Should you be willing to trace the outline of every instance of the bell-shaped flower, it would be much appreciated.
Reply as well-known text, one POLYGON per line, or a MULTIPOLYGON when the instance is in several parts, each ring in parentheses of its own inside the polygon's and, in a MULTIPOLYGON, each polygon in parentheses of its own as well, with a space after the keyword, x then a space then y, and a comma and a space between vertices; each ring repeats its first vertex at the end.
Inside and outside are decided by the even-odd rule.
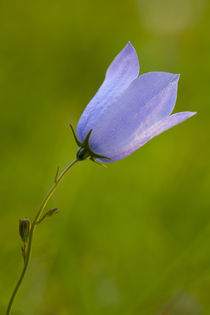
POLYGON ((107 70, 104 82, 99 89, 96 94, 87 106, 81 116, 77 126, 77 141, 79 145, 83 144, 78 156, 81 159, 89 158, 104 162, 111 162, 119 160, 129 155, 142 146, 147 142, 164 131, 180 123, 195 114, 194 112, 182 112, 171 115, 175 105, 177 96, 177 86, 180 75, 164 72, 151 72, 143 74, 139 76, 139 64, 136 52, 132 45, 129 42, 126 47, 118 54, 107 70))

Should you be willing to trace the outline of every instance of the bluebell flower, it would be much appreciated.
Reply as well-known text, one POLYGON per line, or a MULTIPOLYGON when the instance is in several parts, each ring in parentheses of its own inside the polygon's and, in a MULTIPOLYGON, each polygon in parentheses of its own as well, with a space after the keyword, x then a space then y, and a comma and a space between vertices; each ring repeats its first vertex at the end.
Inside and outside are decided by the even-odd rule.
POLYGON ((79 159, 90 158, 102 162, 112 162, 124 158, 132 153, 154 137, 194 115, 196 112, 182 112, 171 115, 175 105, 177 96, 177 88, 179 75, 165 72, 151 72, 143 74, 139 76, 139 64, 138 57, 134 48, 129 42, 124 49, 118 54, 107 70, 104 82, 85 109, 81 116, 77 126, 77 141, 80 146, 80 150, 78 154, 79 159))

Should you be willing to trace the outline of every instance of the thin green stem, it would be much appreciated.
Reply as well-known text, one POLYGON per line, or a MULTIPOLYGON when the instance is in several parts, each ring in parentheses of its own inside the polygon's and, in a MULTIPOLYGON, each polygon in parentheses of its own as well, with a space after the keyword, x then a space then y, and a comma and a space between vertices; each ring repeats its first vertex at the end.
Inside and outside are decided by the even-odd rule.
POLYGON ((70 164, 64 170, 60 175, 59 177, 56 176, 55 182, 45 197, 32 223, 30 232, 29 237, 27 250, 25 260, 24 266, 19 279, 14 290, 10 299, 6 314, 6 315, 10 315, 12 306, 18 291, 22 283, 28 267, 30 260, 32 244, 33 236, 37 221, 39 221, 40 217, 42 214, 48 202, 55 192, 59 184, 63 179, 68 172, 78 161, 77 159, 70 164))

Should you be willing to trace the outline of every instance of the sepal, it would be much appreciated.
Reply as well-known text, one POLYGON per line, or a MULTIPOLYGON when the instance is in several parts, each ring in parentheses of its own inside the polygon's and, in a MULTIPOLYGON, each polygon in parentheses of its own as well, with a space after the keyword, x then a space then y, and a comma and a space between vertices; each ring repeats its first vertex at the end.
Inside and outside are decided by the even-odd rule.
POLYGON ((92 160, 94 162, 99 165, 104 166, 103 163, 100 162, 95 159, 106 159, 111 160, 111 158, 95 153, 91 148, 89 144, 89 140, 92 132, 92 129, 90 129, 83 142, 80 142, 76 134, 72 125, 70 124, 71 129, 75 140, 77 144, 79 147, 76 157, 77 157, 77 160, 82 161, 88 159, 92 160))

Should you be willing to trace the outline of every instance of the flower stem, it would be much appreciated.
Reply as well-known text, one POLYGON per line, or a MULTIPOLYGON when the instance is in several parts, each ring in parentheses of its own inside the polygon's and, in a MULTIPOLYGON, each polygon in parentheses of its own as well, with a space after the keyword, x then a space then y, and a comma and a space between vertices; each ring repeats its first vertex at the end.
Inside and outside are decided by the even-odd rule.
POLYGON ((33 236, 36 225, 40 218, 48 202, 55 192, 59 184, 63 179, 68 172, 78 161, 77 159, 70 164, 64 170, 60 175, 59 177, 56 176, 55 182, 45 197, 32 223, 30 232, 29 237, 27 250, 25 259, 24 266, 19 279, 13 292, 9 302, 7 310, 6 315, 10 315, 12 306, 18 291, 22 283, 28 267, 30 260, 32 244, 33 236))

